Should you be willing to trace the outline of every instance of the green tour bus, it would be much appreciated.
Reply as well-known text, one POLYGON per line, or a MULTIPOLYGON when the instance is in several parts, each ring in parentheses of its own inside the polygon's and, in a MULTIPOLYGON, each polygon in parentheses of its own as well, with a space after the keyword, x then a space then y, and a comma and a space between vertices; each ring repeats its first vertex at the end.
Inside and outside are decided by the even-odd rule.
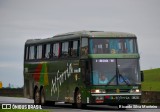
POLYGON ((89 31, 77 31, 79 32, 74 32, 57 35, 50 38, 42 39, 33 39, 27 40, 25 44, 24 59, 24 97, 34 99, 34 104, 41 104, 52 103, 53 105, 57 102, 62 102, 72 104, 77 108, 81 108, 87 105, 114 105, 112 106, 120 105, 135 104, 140 103, 141 95, 141 82, 143 79, 143 73, 140 72, 140 66, 139 62, 140 56, 138 52, 137 39, 135 35, 130 33, 118 32, 89 31))

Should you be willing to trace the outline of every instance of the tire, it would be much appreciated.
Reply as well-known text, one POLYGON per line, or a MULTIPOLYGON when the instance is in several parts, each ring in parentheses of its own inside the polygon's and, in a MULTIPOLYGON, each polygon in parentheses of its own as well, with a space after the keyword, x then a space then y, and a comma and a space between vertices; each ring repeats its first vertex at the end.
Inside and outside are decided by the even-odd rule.
POLYGON ((40 93, 40 104, 44 106, 44 105, 47 106, 54 106, 55 104, 55 102, 53 101, 46 101, 45 92, 43 88, 40 93))
POLYGON ((39 105, 40 103, 40 93, 38 88, 37 88, 34 93, 34 103, 35 105, 39 105))
POLYGON ((45 105, 46 104, 45 97, 45 93, 43 88, 40 93, 40 103, 41 105, 45 105))
POLYGON ((80 109, 81 108, 85 108, 86 106, 86 105, 82 103, 82 96, 79 90, 78 90, 75 95, 75 99, 74 97, 75 101, 75 103, 73 104, 75 107, 80 109))

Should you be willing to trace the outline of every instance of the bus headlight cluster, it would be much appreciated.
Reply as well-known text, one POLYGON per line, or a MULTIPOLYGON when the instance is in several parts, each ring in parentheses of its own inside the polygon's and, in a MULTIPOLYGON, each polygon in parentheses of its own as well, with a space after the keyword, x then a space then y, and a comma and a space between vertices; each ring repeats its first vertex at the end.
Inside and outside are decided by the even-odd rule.
POLYGON ((140 90, 138 89, 136 89, 135 92, 140 92, 140 90))
POLYGON ((96 88, 95 93, 100 93, 100 91, 101 90, 97 89, 96 88))
POLYGON ((91 89, 91 93, 106 93, 106 91, 102 89, 91 89))
POLYGON ((138 89, 132 89, 131 88, 130 93, 139 93, 141 91, 138 89))

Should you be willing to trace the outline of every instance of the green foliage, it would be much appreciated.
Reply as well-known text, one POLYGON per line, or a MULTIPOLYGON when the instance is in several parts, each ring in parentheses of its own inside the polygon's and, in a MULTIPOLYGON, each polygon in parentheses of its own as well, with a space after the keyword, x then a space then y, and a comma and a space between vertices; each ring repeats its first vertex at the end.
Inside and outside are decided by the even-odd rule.
POLYGON ((144 73, 144 82, 142 82, 142 91, 160 91, 160 68, 158 68, 156 69, 145 70, 143 71, 144 73))

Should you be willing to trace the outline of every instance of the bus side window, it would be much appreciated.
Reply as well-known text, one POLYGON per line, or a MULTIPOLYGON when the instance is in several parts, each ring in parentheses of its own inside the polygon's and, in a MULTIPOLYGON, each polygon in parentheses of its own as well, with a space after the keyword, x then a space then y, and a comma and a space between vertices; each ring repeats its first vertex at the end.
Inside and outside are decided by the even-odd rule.
POLYGON ((25 60, 28 60, 29 48, 28 46, 25 46, 25 60))
POLYGON ((35 46, 31 45, 33 46, 30 46, 29 51, 29 59, 31 60, 35 59, 35 50, 36 52, 35 46))
POLYGON ((62 44, 61 55, 62 57, 66 57, 69 56, 69 42, 63 42, 62 44))
POLYGON ((51 55, 50 50, 51 52, 50 48, 50 44, 45 44, 44 47, 44 58, 47 59, 51 58, 51 55))
POLYGON ((53 46, 53 58, 55 58, 59 57, 60 52, 60 48, 59 43, 54 43, 53 46))
POLYGON ((82 38, 81 51, 81 55, 82 57, 87 55, 88 53, 88 38, 82 38))
POLYGON ((38 44, 36 53, 37 59, 42 59, 42 45, 39 45, 38 44))
POLYGON ((70 41, 69 44, 69 56, 74 57, 73 54, 73 41, 70 41))
POLYGON ((79 56, 79 41, 75 40, 77 41, 70 41, 70 49, 69 47, 70 51, 70 55, 71 57, 75 57, 79 56))

